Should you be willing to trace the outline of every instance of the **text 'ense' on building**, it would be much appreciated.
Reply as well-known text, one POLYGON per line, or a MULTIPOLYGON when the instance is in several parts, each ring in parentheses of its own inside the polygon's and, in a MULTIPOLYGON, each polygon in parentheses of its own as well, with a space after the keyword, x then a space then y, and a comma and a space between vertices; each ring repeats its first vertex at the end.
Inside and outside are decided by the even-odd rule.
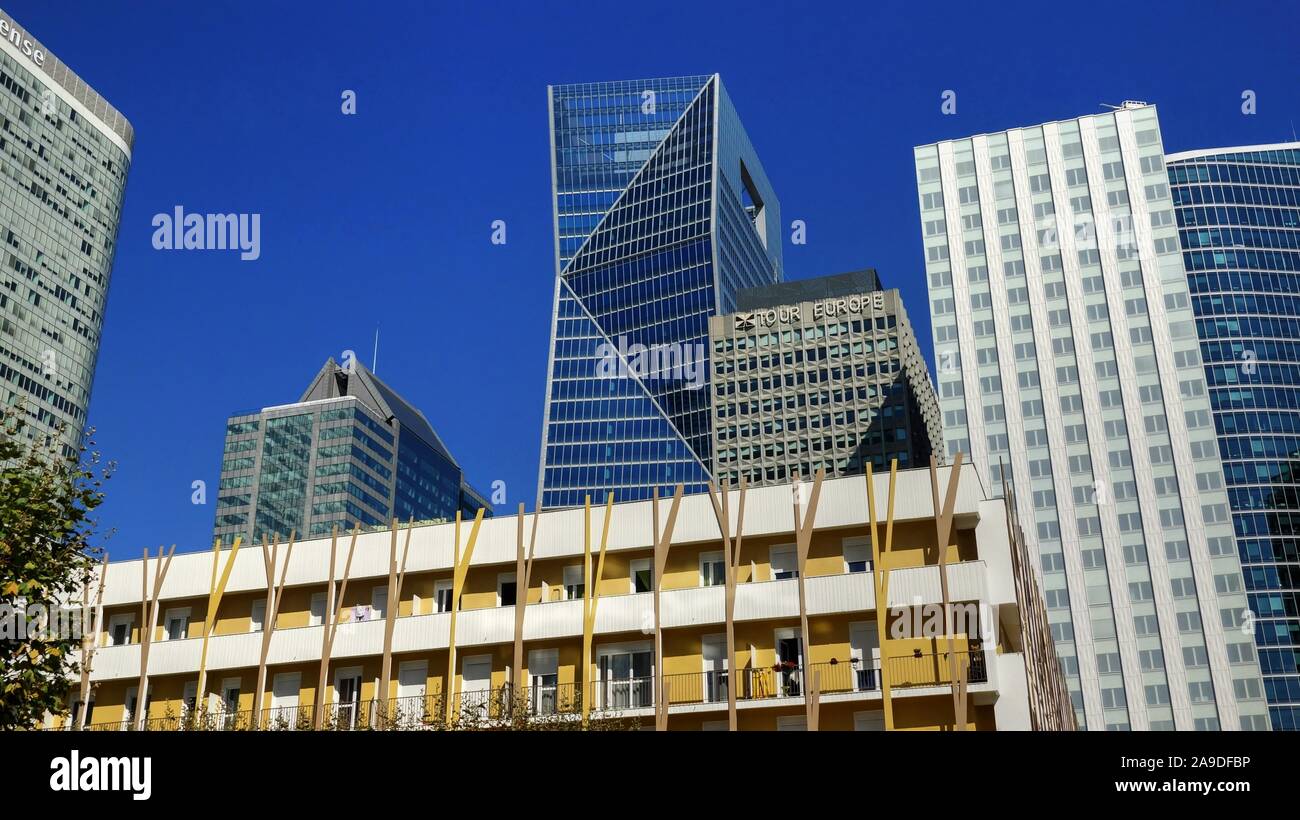
POLYGON ((31 423, 29 438, 65 427, 64 446, 73 447, 82 439, 94 377, 134 135, 128 121, 8 14, 0 10, 0 219, 0 368, 0 399, 6 406, 24 400, 31 423))

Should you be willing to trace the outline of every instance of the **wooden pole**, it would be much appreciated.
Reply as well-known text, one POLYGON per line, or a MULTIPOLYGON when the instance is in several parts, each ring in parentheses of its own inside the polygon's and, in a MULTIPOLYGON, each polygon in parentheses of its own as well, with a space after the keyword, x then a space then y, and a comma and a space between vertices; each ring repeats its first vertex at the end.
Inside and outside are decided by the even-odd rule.
POLYGON ((940 506, 937 469, 937 456, 931 455, 930 470, 933 506, 936 525, 936 540, 945 629, 949 660, 950 683, 954 706, 954 728, 957 732, 966 730, 966 713, 963 686, 960 681, 952 622, 947 567, 947 557, 952 525, 952 519, 960 477, 962 454, 958 451, 952 468, 942 510, 940 506))
MULTIPOLYGON (((811 653, 810 634, 806 601, 806 582, 807 562, 822 483, 825 476, 825 468, 819 468, 815 477, 806 515, 801 516, 801 486, 796 475, 792 486, 793 498, 794 528, 796 539, 799 605, 804 672, 811 668, 811 653)), ((820 690, 820 675, 812 674, 805 682, 805 700, 807 727, 809 731, 818 731, 820 690)))
POLYGON ((456 627, 461 595, 484 514, 484 509, 478 509, 469 537, 462 556, 460 542, 461 512, 457 512, 454 534, 455 539, 453 557, 454 561, 451 612, 449 628, 449 650, 447 680, 445 695, 445 715, 448 725, 452 724, 453 717, 456 647, 456 627))
POLYGON ((584 611, 583 654, 581 672, 585 680, 581 681, 582 703, 582 724, 584 729, 588 728, 591 706, 591 689, 594 682, 592 656, 595 624, 599 594, 598 586, 602 579, 614 496, 611 491, 607 495, 607 502, 598 560, 593 584, 590 515, 590 495, 585 496, 584 509, 584 611))
POLYGON ((525 505, 521 502, 518 508, 517 533, 516 590, 512 676, 516 690, 513 694, 517 698, 526 692, 526 681, 523 676, 524 662, 524 632, 525 614, 531 582, 538 520, 538 514, 534 512, 530 537, 526 557, 524 547, 524 519, 525 505))
POLYGON ((655 626, 655 681, 656 731, 667 731, 668 704, 664 694, 663 651, 660 600, 662 581, 673 532, 683 492, 683 484, 678 484, 675 489, 672 504, 665 528, 661 535, 659 528, 659 503, 658 488, 654 488, 652 504, 652 515, 654 554, 653 594, 655 626))
POLYGON ((382 708, 374 718, 381 729, 387 721, 387 709, 391 679, 392 649, 393 635, 401 601, 413 523, 413 515, 408 520, 400 567, 397 562, 396 549, 398 529, 398 521, 395 517, 392 522, 392 537, 390 549, 390 567, 387 599, 385 603, 385 623, 384 642, 379 689, 375 699, 381 704, 382 708))
POLYGON ((212 569, 207 608, 202 629, 200 661, 196 691, 196 712, 206 712, 206 662, 210 639, 215 626, 220 605, 242 541, 242 536, 236 536, 233 542, 231 551, 218 577, 218 565, 221 539, 214 539, 212 569))
POLYGON ((744 509, 747 484, 746 477, 742 475, 739 484, 739 502, 737 523, 733 542, 730 519, 730 480, 724 480, 720 500, 717 496, 714 485, 709 482, 709 494, 722 537, 724 549, 725 615, 727 649, 728 699, 728 717, 729 731, 737 731, 736 697, 740 679, 736 669, 735 633, 734 616, 741 548, 743 537, 744 509))
POLYGON ((870 460, 866 465, 866 473, 870 527, 870 536, 873 553, 873 568, 872 572, 875 594, 876 621, 878 642, 881 659, 881 668, 877 670, 882 694, 882 705, 886 731, 893 731, 895 727, 892 705, 892 691, 891 682, 885 668, 889 656, 887 652, 889 605, 889 570, 887 562, 892 543, 897 466, 897 459, 892 459, 890 467, 886 520, 886 532, 884 544, 880 543, 879 522, 876 506, 873 469, 870 460))
POLYGON ((148 583, 148 549, 144 549, 144 557, 142 565, 142 615, 140 671, 137 688, 137 699, 135 713, 132 717, 133 727, 138 730, 143 728, 148 706, 148 662, 155 624, 157 619, 160 593, 175 550, 174 544, 167 554, 165 563, 163 559, 163 547, 159 546, 155 567, 153 588, 151 594, 148 583))
POLYGON ((92 622, 90 611, 90 577, 83 589, 81 656, 80 685, 80 708, 75 725, 76 730, 82 730, 87 722, 90 698, 92 665, 102 621, 103 592, 108 566, 108 555, 106 552, 102 559, 95 598, 95 616, 92 622))
POLYGON ((361 526, 357 523, 354 527, 337 600, 335 596, 335 572, 338 526, 332 527, 329 572, 329 582, 326 593, 327 599, 323 617, 322 650, 318 681, 313 711, 313 727, 318 730, 322 728, 324 715, 327 674, 335 638, 342 613, 342 602, 345 597, 350 574, 350 569, 361 526))
POLYGON ((264 535, 262 547, 267 587, 267 594, 260 654, 256 683, 252 724, 254 730, 261 727, 262 702, 264 697, 267 671, 267 662, 275 625, 277 620, 296 533, 290 531, 286 559, 281 569, 278 586, 275 581, 275 570, 278 563, 278 533, 274 537, 274 546, 269 550, 264 535))

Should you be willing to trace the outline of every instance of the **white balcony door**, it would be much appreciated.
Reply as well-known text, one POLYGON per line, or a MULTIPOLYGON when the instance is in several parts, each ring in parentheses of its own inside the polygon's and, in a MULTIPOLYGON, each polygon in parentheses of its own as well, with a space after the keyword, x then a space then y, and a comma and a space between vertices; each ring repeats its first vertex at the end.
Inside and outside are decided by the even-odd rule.
POLYGON ((361 667, 345 667, 335 671, 335 704, 334 715, 335 723, 338 727, 350 729, 354 727, 359 716, 362 675, 361 667))
POLYGON ((392 713, 393 718, 408 724, 417 723, 424 719, 427 707, 425 696, 427 687, 428 671, 427 661, 407 661, 400 663, 398 671, 397 704, 392 713))
POLYGON ((879 688, 880 661, 879 638, 875 622, 856 622, 850 624, 850 656, 855 661, 852 665, 855 678, 853 684, 855 691, 873 691, 879 688))
POLYGON ((702 638, 702 650, 704 679, 703 684, 703 695, 705 702, 717 703, 727 700, 729 681, 728 670, 729 666, 726 654, 726 635, 707 635, 702 638))
POLYGON ((300 673, 279 673, 274 676, 272 690, 272 699, 270 721, 272 725, 282 723, 288 728, 295 728, 297 721, 297 708, 299 704, 300 678, 300 673))
POLYGON ((324 591, 319 593, 313 593, 310 599, 310 603, 309 626, 318 626, 323 625, 327 601, 327 595, 324 591))
POLYGON ((798 571, 796 549, 795 545, 778 545, 771 547, 769 555, 772 579, 779 580, 798 578, 798 571))
POLYGON ((185 683, 183 691, 181 710, 182 721, 188 719, 194 712, 197 702, 197 689, 198 681, 194 680, 185 683))
POLYGON ((465 658, 462 662, 462 692, 461 697, 462 713, 470 714, 477 710, 480 717, 490 717, 489 702, 491 684, 492 662, 491 656, 473 656, 465 658))
POLYGON ((558 649, 547 649, 530 651, 528 659, 529 681, 529 703, 534 714, 554 714, 558 707, 558 649))
POLYGON ((649 642, 604 648, 599 650, 598 660, 599 678, 599 708, 612 709, 645 708, 653 705, 653 650, 649 642))
POLYGON ((776 675, 777 695, 785 697, 797 697, 802 695, 803 668, 804 664, 802 640, 798 629, 778 629, 775 636, 776 657, 778 668, 776 675))

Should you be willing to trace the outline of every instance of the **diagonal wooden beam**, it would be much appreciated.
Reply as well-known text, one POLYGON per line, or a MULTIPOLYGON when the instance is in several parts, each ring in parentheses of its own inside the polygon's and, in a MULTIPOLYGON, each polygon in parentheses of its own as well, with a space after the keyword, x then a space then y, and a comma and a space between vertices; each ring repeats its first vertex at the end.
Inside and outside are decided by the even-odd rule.
POLYGON ((951 612, 951 604, 947 571, 948 549, 951 535, 953 514, 959 485, 962 453, 958 452, 951 470, 945 497, 941 508, 939 495, 937 455, 931 454, 930 469, 933 508, 936 524, 936 543, 944 619, 944 626, 947 640, 950 680, 954 709, 954 730, 959 731, 967 730, 964 698, 959 691, 959 665, 956 653, 951 612))
POLYGON ((269 551, 265 535, 262 546, 267 588, 267 594, 254 702, 253 727, 260 728, 261 724, 262 703, 265 692, 267 669, 267 661, 281 602, 296 535, 296 531, 290 531, 286 557, 276 585, 275 571, 278 564, 279 542, 277 533, 274 538, 274 545, 269 551))
POLYGON ((75 727, 78 731, 84 729, 89 709, 93 660, 102 623, 103 601, 103 592, 108 566, 108 552, 104 553, 98 573, 98 581, 94 607, 95 615, 91 620, 90 588, 93 575, 87 581, 83 589, 81 657, 80 672, 80 707, 75 727))
MULTIPOLYGON (((880 542, 879 520, 876 505, 874 477, 872 465, 868 460, 866 468, 870 537, 873 554, 872 576, 875 598, 877 635, 881 661, 880 669, 876 670, 882 694, 882 706, 886 731, 894 731, 894 721, 891 683, 885 669, 888 658, 889 576, 888 557, 892 542, 897 466, 897 459, 892 459, 891 463, 887 502, 887 517, 885 543, 880 542)), ((864 659, 868 664, 872 659, 864 659)))
POLYGON ((332 527, 329 569, 329 581, 326 592, 326 602, 322 620, 322 650, 313 710, 313 727, 319 731, 323 726, 326 703, 327 674, 332 654, 332 649, 342 613, 342 602, 345 597, 350 574, 350 570, 360 530, 360 524, 356 523, 354 527, 340 587, 335 599, 337 541, 338 529, 337 525, 332 527))
POLYGON ((395 517, 392 521, 392 537, 390 551, 390 567, 387 600, 385 604, 385 626, 379 690, 374 699, 380 706, 371 723, 382 728, 387 720, 391 679, 392 651, 393 636, 403 594, 403 588, 413 524, 413 515, 408 520, 400 566, 397 562, 396 546, 398 531, 398 521, 395 517))
POLYGON ((797 475, 792 486, 794 522, 797 555, 799 608, 803 651, 805 706, 808 731, 818 731, 820 696, 817 676, 807 674, 811 669, 811 649, 806 597, 807 558, 809 554, 820 493, 825 474, 824 466, 816 472, 806 514, 801 515, 800 499, 802 488, 797 475))
POLYGON ((608 495, 597 564, 593 584, 590 515, 590 495, 585 496, 584 509, 584 552, 583 653, 580 682, 582 697, 582 724, 584 729, 588 728, 591 708, 591 692, 593 681, 592 655, 594 632, 599 595, 599 585, 602 580, 614 495, 611 491, 608 495))
POLYGON ((221 542, 219 538, 214 540, 212 569, 206 614, 204 620, 196 696, 196 712, 204 713, 207 707, 206 682, 207 675, 206 662, 210 639, 214 630, 220 605, 242 542, 242 536, 235 536, 231 550, 218 574, 220 547, 221 542))
POLYGON ((726 630, 728 715, 729 731, 738 731, 736 706, 737 688, 740 684, 736 664, 734 613, 741 547, 743 539, 744 508, 747 485, 746 476, 740 477, 738 514, 734 539, 731 532, 730 509, 730 496, 731 490, 729 480, 724 480, 720 495, 711 481, 708 486, 710 499, 721 533, 724 550, 725 615, 726 630))
POLYGON ((454 531, 453 576, 451 611, 449 627, 449 646, 447 680, 444 698, 446 723, 451 726, 454 718, 455 666, 457 653, 456 640, 456 628, 461 596, 484 515, 484 511, 481 507, 476 513, 472 528, 462 554, 460 536, 462 518, 461 511, 457 512, 454 531))
POLYGON ((659 525, 659 500, 658 487, 654 489, 652 503, 652 515, 654 555, 653 594, 655 628, 655 685, 656 731, 667 731, 668 706, 664 691, 663 652, 660 600, 663 574, 666 568, 667 558, 683 492, 683 484, 678 484, 675 489, 672 503, 664 531, 660 534, 659 525))
POLYGON ((167 553, 165 563, 163 557, 163 548, 160 544, 154 568, 154 582, 151 592, 148 583, 148 569, 149 557, 147 547, 144 551, 142 567, 142 610, 140 672, 137 688, 137 700, 135 713, 132 717, 132 722, 135 729, 142 729, 147 716, 148 702, 148 663, 158 611, 161 588, 167 574, 176 548, 174 544, 167 553))
POLYGON ((515 698, 522 697, 526 691, 526 681, 523 675, 524 665, 524 628, 528 594, 531 587, 531 576, 534 559, 537 529, 539 514, 534 513, 526 557, 524 546, 524 523, 525 505, 521 502, 518 508, 517 529, 516 584, 516 605, 514 623, 514 644, 512 672, 512 681, 516 687, 515 698))

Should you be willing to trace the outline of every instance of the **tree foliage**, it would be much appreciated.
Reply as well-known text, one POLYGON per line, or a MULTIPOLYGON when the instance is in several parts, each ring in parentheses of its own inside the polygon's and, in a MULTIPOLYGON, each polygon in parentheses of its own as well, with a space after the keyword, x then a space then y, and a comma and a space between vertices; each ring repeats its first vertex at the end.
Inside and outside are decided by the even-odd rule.
MULTIPOLYGON (((79 668, 79 639, 73 629, 28 629, 29 621, 39 620, 41 612, 54 613, 59 606, 80 605, 82 588, 88 583, 101 548, 92 543, 96 525, 90 514, 103 501, 102 487, 115 465, 100 466, 100 454, 89 450, 95 443, 88 440, 78 448, 67 448, 62 436, 39 433, 29 440, 27 415, 21 404, 7 409, 0 416, 0 617, 4 634, 0 639, 0 731, 38 726, 46 713, 65 714, 74 695, 72 687, 79 668)), ((48 618, 49 626, 58 627, 57 619, 48 618)))

